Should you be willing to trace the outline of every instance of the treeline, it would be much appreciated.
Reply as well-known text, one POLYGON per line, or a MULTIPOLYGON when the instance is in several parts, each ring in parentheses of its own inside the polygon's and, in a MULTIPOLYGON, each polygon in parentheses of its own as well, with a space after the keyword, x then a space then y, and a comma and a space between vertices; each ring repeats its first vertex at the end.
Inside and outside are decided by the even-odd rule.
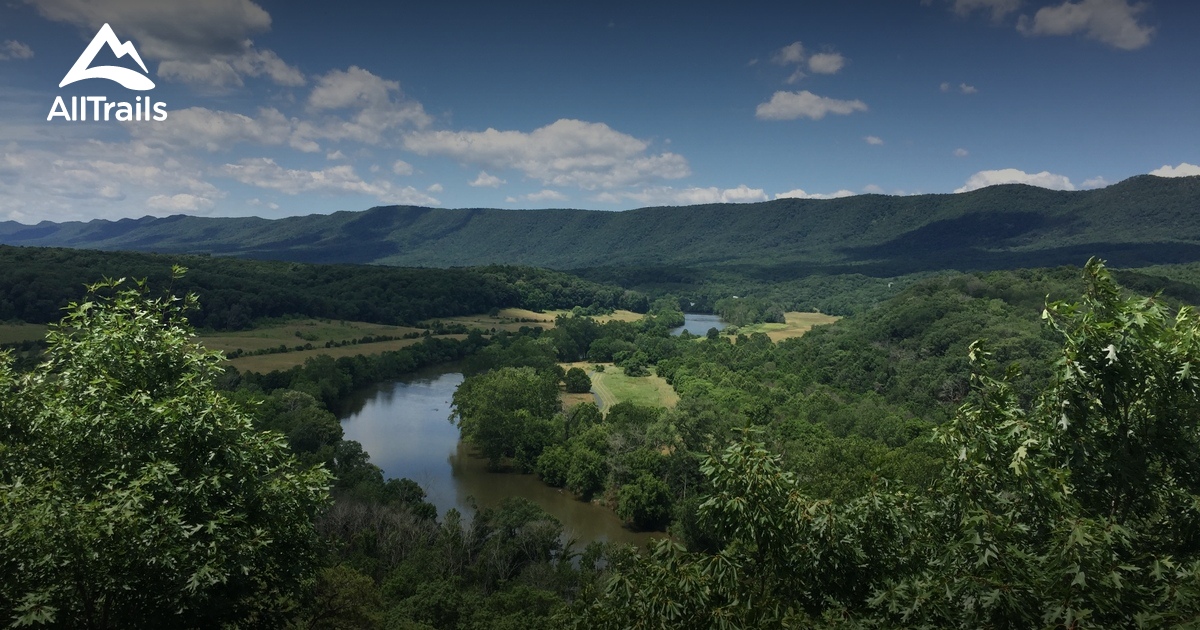
POLYGON ((198 311, 188 314, 193 326, 216 330, 248 329, 258 319, 293 316, 338 319, 394 325, 410 325, 432 318, 464 315, 511 307, 539 310, 579 306, 645 312, 649 306, 648 297, 610 285, 601 285, 559 272, 510 266, 443 269, 421 269, 352 265, 319 265, 216 257, 0 246, 0 320, 19 320, 37 324, 58 321, 66 304, 83 298, 86 284, 107 278, 142 278, 155 287, 168 287, 177 294, 195 292, 201 299, 198 311), (190 273, 173 281, 169 271, 175 263, 188 268, 190 273))

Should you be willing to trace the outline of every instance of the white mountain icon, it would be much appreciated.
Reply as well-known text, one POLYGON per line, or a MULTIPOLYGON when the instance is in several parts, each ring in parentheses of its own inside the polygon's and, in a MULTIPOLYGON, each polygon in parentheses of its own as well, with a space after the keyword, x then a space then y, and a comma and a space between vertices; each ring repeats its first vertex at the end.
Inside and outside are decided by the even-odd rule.
POLYGON ((155 88, 154 82, 144 75, 127 68, 109 65, 89 67, 103 45, 107 45, 118 59, 129 54, 144 71, 148 73, 145 65, 131 42, 120 42, 109 24, 105 23, 100 29, 84 51, 59 84, 59 88, 86 79, 101 78, 114 81, 128 89, 143 91, 155 88))

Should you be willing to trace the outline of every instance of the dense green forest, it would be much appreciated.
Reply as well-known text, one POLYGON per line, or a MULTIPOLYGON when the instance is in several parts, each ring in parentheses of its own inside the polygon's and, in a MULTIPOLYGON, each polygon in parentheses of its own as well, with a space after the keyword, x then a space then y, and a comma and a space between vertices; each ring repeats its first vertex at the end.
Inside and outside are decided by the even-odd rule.
MULTIPOLYGON (((643 301, 643 320, 598 322, 583 313, 559 316, 553 328, 438 338, 374 356, 318 357, 282 373, 237 373, 197 347, 182 316, 206 313, 203 305, 153 296, 207 288, 177 271, 155 270, 147 286, 105 283, 90 294, 70 287, 85 269, 121 261, 148 266, 174 258, 13 248, 38 256, 20 270, 43 281, 37 290, 77 302, 31 371, 0 374, 0 551, 0 614, 10 624, 118 627, 251 625, 317 628, 800 627, 1117 627, 1181 625, 1200 614, 1200 548, 1196 544, 1199 443, 1196 324, 1189 306, 1200 293, 1195 267, 1182 265, 1115 273, 1099 265, 916 276, 836 323, 775 344, 763 335, 670 336, 682 317, 679 294, 643 301), (386 479, 359 444, 345 440, 335 412, 359 388, 448 361, 461 361, 466 378, 454 397, 454 420, 467 440, 497 469, 531 471, 548 484, 609 507, 633 529, 668 530, 673 537, 646 554, 603 543, 579 547, 542 509, 517 499, 473 515, 437 512, 412 480, 386 479), (665 378, 681 397, 675 408, 559 406, 559 386, 579 379, 558 364, 586 359, 665 378)), ((411 270, 198 258, 215 277, 244 280, 247 294, 294 274, 315 280, 282 285, 302 296, 331 295, 397 274, 435 297, 438 278, 520 285, 592 304, 631 296, 620 288, 529 270, 411 270)), ((786 303, 783 293, 746 297, 758 318, 786 303)))
POLYGON ((975 270, 1077 264, 1096 254, 1118 267, 1194 261, 1200 252, 1200 177, 1166 178, 1139 176, 1099 190, 1054 191, 1023 185, 992 186, 969 193, 909 196, 862 195, 834 200, 784 199, 760 203, 651 208, 620 212, 555 210, 438 209, 398 206, 281 219, 174 217, 29 225, 0 222, 0 244, 191 253, 311 262, 436 266, 517 264, 560 269, 674 267, 690 268, 733 267, 743 275, 768 274, 772 280, 822 274, 860 273, 879 278, 946 269, 975 270))
POLYGON ((521 307, 535 310, 589 306, 646 311, 650 303, 645 296, 610 285, 602 285, 559 272, 524 267, 496 266, 462 269, 416 269, 353 265, 316 265, 202 256, 165 255, 0 246, 0 319, 40 323, 58 321, 66 304, 81 299, 86 285, 107 278, 143 278, 155 286, 170 286, 179 294, 194 292, 204 298, 189 316, 193 326, 218 330, 249 329, 259 319, 277 317, 308 317, 341 319, 386 324, 414 324, 429 318, 473 314, 506 307, 521 307), (169 269, 177 263, 191 270, 184 276, 172 281, 169 269))

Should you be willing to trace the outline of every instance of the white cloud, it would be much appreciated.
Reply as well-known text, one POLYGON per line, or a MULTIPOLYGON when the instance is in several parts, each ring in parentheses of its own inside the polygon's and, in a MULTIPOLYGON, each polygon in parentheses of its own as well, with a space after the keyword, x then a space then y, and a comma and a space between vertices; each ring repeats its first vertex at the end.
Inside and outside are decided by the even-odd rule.
POLYGON ((201 148, 208 151, 224 150, 242 142, 270 146, 287 144, 301 151, 310 152, 319 150, 314 141, 297 136, 296 131, 298 121, 291 119, 275 108, 261 108, 256 118, 231 112, 209 110, 200 106, 170 112, 168 119, 151 125, 131 124, 126 126, 134 136, 155 144, 162 144, 175 148, 201 148))
MULTIPOLYGON (((975 86, 964 83, 960 83, 957 87, 958 91, 963 94, 974 94, 978 93, 978 90, 975 86)), ((944 93, 949 92, 956 88, 947 82, 942 82, 940 85, 940 91, 944 93)))
POLYGON ((1174 167, 1169 165, 1165 165, 1150 172, 1151 175, 1162 177, 1177 177, 1200 176, 1200 166, 1184 162, 1174 167))
POLYGON ((969 151, 964 148, 956 148, 953 152, 953 156, 960 158, 964 158, 969 155, 969 151))
POLYGON ((878 136, 869 135, 864 137, 865 142, 870 145, 883 145, 884 141, 878 136))
POLYGON ((797 68, 785 80, 785 84, 793 84, 797 83, 802 80, 808 76, 801 68, 797 68))
POLYGON ((847 197, 856 195, 857 193, 844 189, 839 190, 833 193, 809 193, 801 189, 795 189, 782 193, 778 193, 774 195, 775 199, 795 198, 798 199, 833 199, 847 197))
POLYGON ((1021 4, 1021 0, 951 0, 953 12, 961 16, 965 16, 977 10, 992 12, 992 20, 1000 21, 1007 15, 1017 10, 1021 4))
POLYGON ((214 56, 202 61, 182 60, 165 60, 158 65, 157 74, 164 78, 205 87, 221 89, 244 86, 243 76, 255 77, 266 76, 278 85, 293 87, 305 85, 306 79, 299 69, 287 64, 273 51, 256 49, 252 41, 246 40, 242 51, 234 55, 214 56))
POLYGON ((444 187, 439 183, 434 183, 426 188, 427 192, 436 194, 444 192, 444 187))
POLYGON ((495 169, 514 168, 548 186, 573 186, 588 190, 631 185, 656 179, 675 179, 688 176, 690 172, 686 159, 675 153, 648 154, 649 143, 614 130, 605 124, 566 119, 561 119, 531 132, 501 131, 490 128, 482 132, 440 131, 410 133, 404 140, 405 148, 420 155, 438 155, 495 169))
POLYGON ((93 140, 77 143, 60 150, 27 149, 12 142, 0 149, 0 216, 27 221, 47 220, 60 221, 112 218, 179 212, 182 207, 194 212, 208 211, 226 193, 204 180, 203 167, 183 156, 169 155, 142 142, 104 143, 93 140))
POLYGON ((348 140, 369 144, 387 144, 391 139, 388 132, 401 128, 414 127, 419 129, 427 127, 433 121, 418 101, 404 98, 398 82, 387 80, 359 67, 353 66, 344 71, 334 70, 318 77, 307 102, 308 108, 317 114, 349 110, 353 113, 347 118, 336 117, 304 125, 297 131, 302 135, 338 141, 348 140))
MULTIPOLYGON (((241 142, 269 146, 286 145, 303 152, 321 151, 320 141, 391 145, 399 143, 403 129, 422 128, 432 122, 420 103, 399 96, 399 85, 356 67, 344 71, 334 70, 318 78, 308 102, 308 118, 289 117, 275 108, 260 108, 254 117, 238 113, 195 107, 172 111, 167 120, 151 125, 128 124, 127 128, 136 137, 174 147, 196 147, 212 151, 225 150, 241 142)), ((328 154, 344 156, 339 151, 328 154)))
POLYGON ((0 60, 21 59, 31 59, 34 55, 33 50, 27 45, 21 42, 13 40, 5 40, 0 47, 0 60))
POLYGON ((1017 169, 1010 169, 988 170, 980 171, 971 176, 964 185, 953 192, 958 193, 967 192, 994 185, 1016 183, 1025 184, 1055 190, 1076 190, 1074 186, 1067 177, 1045 171, 1031 174, 1017 169))
POLYGON ((389 203, 420 205, 441 205, 438 200, 423 193, 410 186, 400 188, 385 180, 367 182, 357 175, 351 165, 340 165, 320 170, 288 169, 280 166, 271 158, 251 158, 242 160, 235 164, 226 164, 218 169, 218 173, 232 178, 242 183, 291 195, 307 192, 333 194, 359 194, 368 195, 389 203))
POLYGON ((691 205, 721 203, 745 203, 766 201, 768 197, 763 189, 751 188, 743 184, 735 188, 721 189, 714 187, 693 187, 678 189, 668 186, 649 187, 640 191, 618 192, 607 192, 597 195, 594 200, 603 203, 621 203, 629 201, 644 205, 691 205))
POLYGON ((860 100, 840 100, 819 96, 806 90, 798 92, 776 91, 769 102, 759 104, 756 110, 756 117, 763 120, 791 120, 802 117, 818 120, 830 113, 844 115, 859 111, 867 111, 867 105, 860 100))
POLYGON ((834 52, 830 53, 820 53, 812 55, 808 61, 809 69, 813 72, 819 74, 835 74, 843 68, 846 62, 845 57, 839 53, 834 52))
POLYGON ((1078 33, 1084 33, 1086 37, 1102 42, 1122 50, 1133 50, 1141 48, 1149 44, 1155 32, 1155 28, 1138 23, 1138 15, 1145 11, 1148 5, 1144 3, 1131 4, 1126 0, 1080 0, 1076 2, 1065 1, 1060 5, 1040 8, 1031 20, 1028 16, 1022 16, 1018 22, 1018 30, 1028 36, 1072 35, 1078 33))
POLYGON ((558 191, 550 189, 545 189, 540 191, 521 196, 520 199, 533 202, 543 202, 552 201, 559 202, 567 200, 566 195, 558 191))
POLYGON ((141 55, 146 59, 159 60, 158 76, 207 87, 224 88, 242 85, 242 78, 265 76, 281 86, 304 85, 304 76, 298 69, 287 64, 272 51, 256 49, 249 35, 270 30, 271 16, 257 4, 249 0, 206 0, 202 2, 163 2, 159 0, 27 0, 44 18, 73 24, 93 32, 105 23, 113 23, 119 38, 134 40, 141 55))
POLYGON ((412 165, 402 160, 396 160, 393 164, 391 169, 394 174, 402 176, 408 176, 413 174, 414 170, 412 165))
POLYGON ((173 213, 196 212, 210 209, 214 204, 213 199, 187 193, 180 193, 173 195, 155 195, 147 199, 146 205, 153 209, 173 213))
POLYGON ((1091 178, 1087 179, 1079 186, 1083 189, 1101 188, 1109 186, 1111 183, 1101 176, 1091 178))
POLYGON ((801 42, 797 41, 779 49, 772 57, 773 62, 780 65, 791 65, 803 63, 805 56, 804 48, 801 42))
POLYGON ((863 188, 863 192, 869 194, 885 194, 884 188, 874 184, 869 184, 863 188))
POLYGON ((340 150, 335 150, 326 154, 326 159, 331 161, 342 160, 346 159, 346 155, 340 150))
POLYGON ((469 186, 476 187, 490 187, 494 188, 506 183, 506 181, 496 176, 491 175, 484 171, 480 171, 477 177, 473 181, 469 182, 469 186))

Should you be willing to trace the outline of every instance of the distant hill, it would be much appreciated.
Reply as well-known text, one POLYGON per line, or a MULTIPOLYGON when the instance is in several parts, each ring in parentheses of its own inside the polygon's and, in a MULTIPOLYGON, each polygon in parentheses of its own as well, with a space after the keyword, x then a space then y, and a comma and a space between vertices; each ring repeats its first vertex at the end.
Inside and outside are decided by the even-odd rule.
POLYGON ((819 272, 894 275, 938 269, 966 270, 1080 264, 1093 254, 1105 257, 1115 266, 1131 267, 1200 260, 1200 177, 1172 178, 1138 176, 1099 190, 1065 192, 1020 185, 993 186, 969 193, 909 196, 862 195, 832 200, 785 199, 758 203, 645 208, 622 212, 561 210, 441 209, 401 206, 279 219, 172 217, 38 224, 0 223, 1 244, 219 255, 297 261, 448 267, 503 263, 565 269, 608 267, 719 267, 762 270, 772 276, 819 272))

